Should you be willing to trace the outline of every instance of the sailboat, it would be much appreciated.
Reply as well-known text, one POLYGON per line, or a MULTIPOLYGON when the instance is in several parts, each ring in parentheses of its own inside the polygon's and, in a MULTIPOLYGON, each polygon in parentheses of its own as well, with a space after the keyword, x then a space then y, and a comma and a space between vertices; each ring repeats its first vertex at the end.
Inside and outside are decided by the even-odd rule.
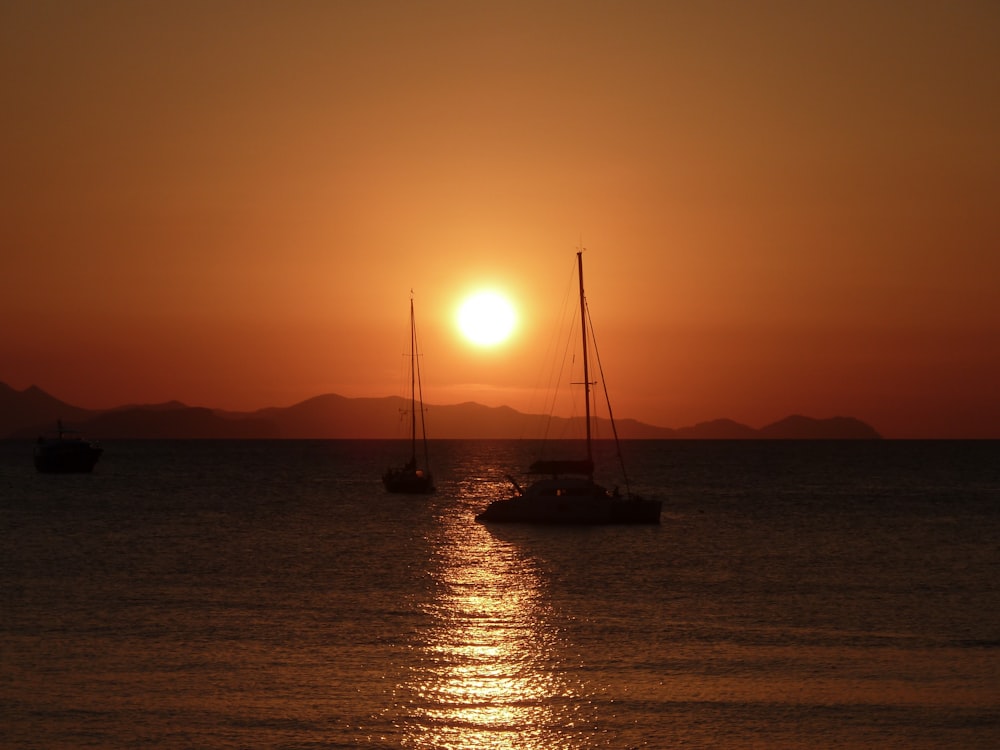
POLYGON ((424 494, 434 492, 435 488, 432 475, 429 469, 429 454, 426 433, 426 426, 423 413, 422 389, 419 372, 419 364, 413 300, 411 295, 410 304, 410 406, 409 413, 410 421, 411 453, 409 461, 401 468, 388 468, 382 478, 386 490, 392 493, 413 494, 424 494), (418 467, 417 454, 417 416, 419 412, 420 418, 423 452, 423 468, 418 467))
POLYGON ((523 489, 513 478, 508 477, 515 489, 511 497, 495 500, 476 516, 476 521, 488 523, 564 524, 569 525, 660 524, 661 500, 643 498, 632 494, 626 480, 626 494, 621 494, 617 488, 610 492, 594 480, 591 420, 591 387, 588 357, 587 305, 584 291, 582 250, 577 253, 582 341, 583 378, 586 421, 585 454, 583 458, 537 461, 529 467, 529 474, 542 475, 523 489))

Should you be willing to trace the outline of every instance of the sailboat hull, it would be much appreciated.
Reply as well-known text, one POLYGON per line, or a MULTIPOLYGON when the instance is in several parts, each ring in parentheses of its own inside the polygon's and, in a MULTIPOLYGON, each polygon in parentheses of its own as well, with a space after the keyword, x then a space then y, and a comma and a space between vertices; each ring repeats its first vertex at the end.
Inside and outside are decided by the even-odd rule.
POLYGON ((384 486, 388 492, 403 494, 428 494, 436 491, 432 475, 421 470, 403 470, 389 470, 382 477, 384 486))

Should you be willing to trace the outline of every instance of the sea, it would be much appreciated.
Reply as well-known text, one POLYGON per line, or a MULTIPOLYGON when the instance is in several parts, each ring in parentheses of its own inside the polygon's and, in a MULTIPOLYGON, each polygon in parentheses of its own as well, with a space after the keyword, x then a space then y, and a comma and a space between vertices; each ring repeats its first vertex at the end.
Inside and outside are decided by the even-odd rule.
MULTIPOLYGON (((29 441, 0 442, 0 748, 415 748, 461 750, 628 748, 822 749, 829 748, 1000 748, 1000 441, 625 441, 622 449, 631 490, 663 499, 661 525, 576 528, 480 525, 473 518, 534 458, 539 446, 529 441, 431 441, 430 456, 439 491, 429 496, 390 495, 381 488, 382 471, 408 458, 408 443, 394 441, 111 441, 92 475, 36 474, 29 441)), ((615 457, 612 446, 599 444, 598 466, 615 457)))

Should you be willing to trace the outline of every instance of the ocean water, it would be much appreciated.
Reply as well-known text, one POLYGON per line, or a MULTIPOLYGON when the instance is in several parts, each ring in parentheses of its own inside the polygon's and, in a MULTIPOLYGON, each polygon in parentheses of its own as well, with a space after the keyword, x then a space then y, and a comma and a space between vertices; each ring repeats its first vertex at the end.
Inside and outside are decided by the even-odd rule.
POLYGON ((32 470, 30 442, 0 442, 0 746, 7 748, 419 748, 553 750, 564 748, 1000 748, 1000 442, 627 442, 624 447, 634 488, 664 499, 662 526, 588 528, 483 527, 472 515, 506 490, 505 474, 528 464, 536 446, 520 442, 433 442, 432 460, 440 491, 429 498, 387 495, 378 480, 384 467, 405 457, 401 443, 328 441, 110 441, 93 475, 49 476, 32 470))

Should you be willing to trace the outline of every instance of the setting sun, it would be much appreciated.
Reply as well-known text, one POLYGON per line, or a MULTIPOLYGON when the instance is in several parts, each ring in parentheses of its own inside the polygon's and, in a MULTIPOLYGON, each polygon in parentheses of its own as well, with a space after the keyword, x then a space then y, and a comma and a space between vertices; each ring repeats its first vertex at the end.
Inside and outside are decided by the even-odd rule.
POLYGON ((460 331, 469 341, 478 346, 492 346, 507 339, 513 330, 516 320, 514 309, 507 299, 494 292, 478 292, 465 299, 457 312, 457 321, 460 331))

